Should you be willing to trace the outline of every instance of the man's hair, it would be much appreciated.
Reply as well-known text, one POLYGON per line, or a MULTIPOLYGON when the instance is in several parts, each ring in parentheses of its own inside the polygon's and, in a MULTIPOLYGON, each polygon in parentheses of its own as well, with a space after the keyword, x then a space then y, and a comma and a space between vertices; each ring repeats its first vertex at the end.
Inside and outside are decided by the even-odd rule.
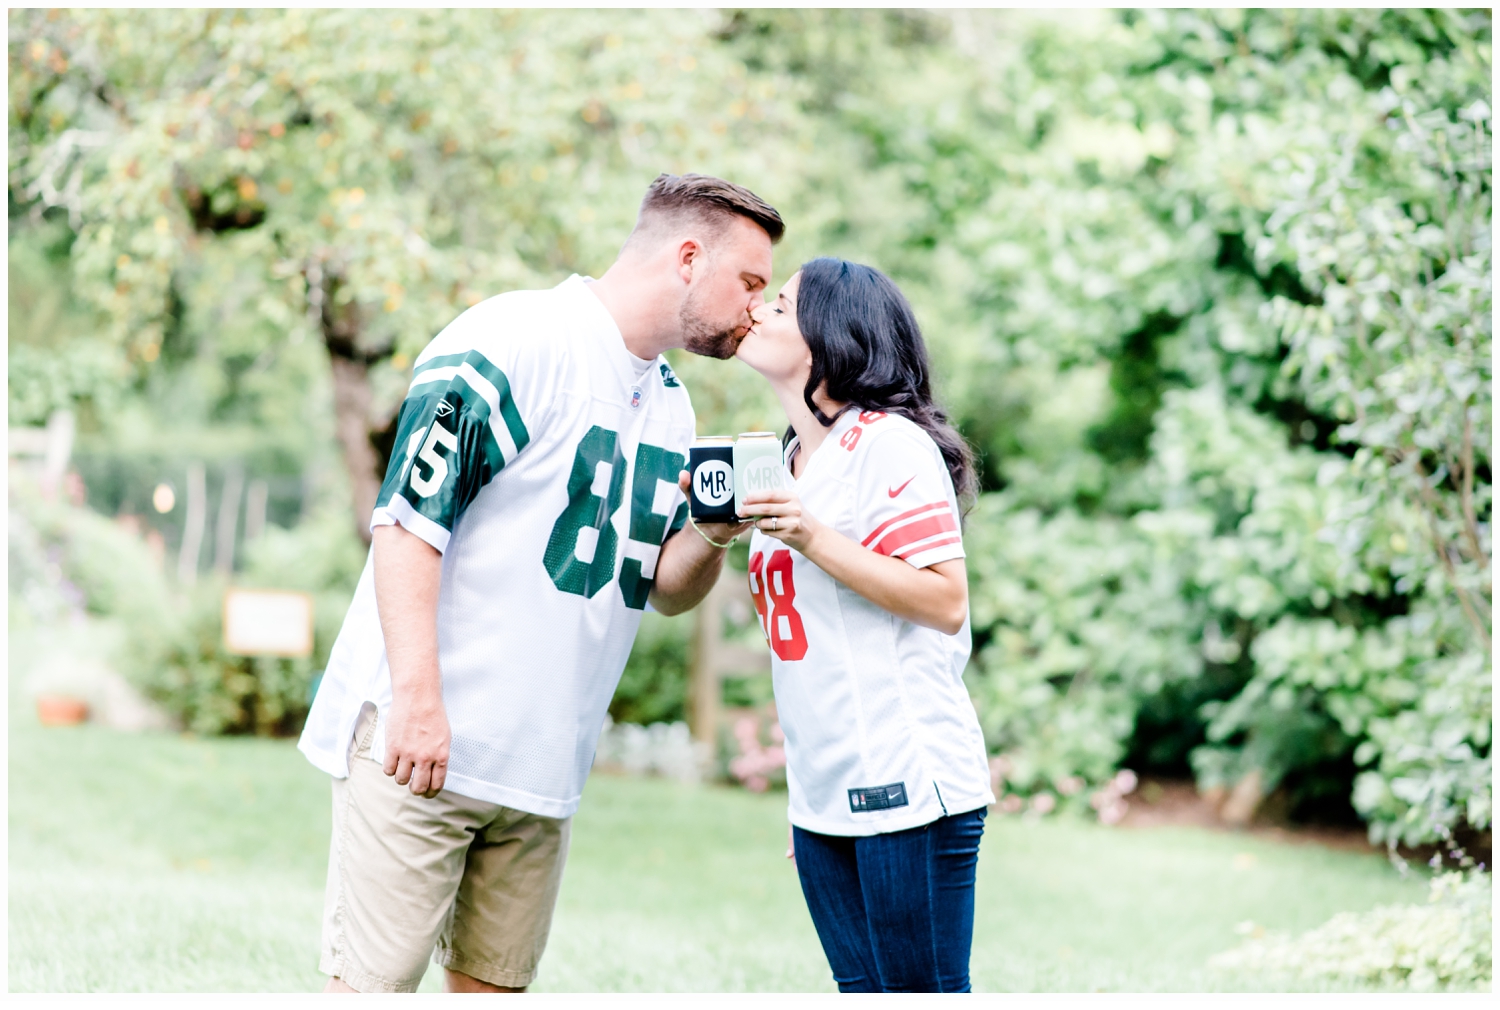
POLYGON ((773 243, 779 241, 785 230, 784 222, 777 210, 746 188, 715 177, 697 174, 674 175, 663 173, 652 182, 641 204, 637 222, 627 245, 641 235, 657 233, 665 227, 677 226, 691 220, 706 221, 717 231, 728 225, 734 216, 746 218, 764 230, 773 243))

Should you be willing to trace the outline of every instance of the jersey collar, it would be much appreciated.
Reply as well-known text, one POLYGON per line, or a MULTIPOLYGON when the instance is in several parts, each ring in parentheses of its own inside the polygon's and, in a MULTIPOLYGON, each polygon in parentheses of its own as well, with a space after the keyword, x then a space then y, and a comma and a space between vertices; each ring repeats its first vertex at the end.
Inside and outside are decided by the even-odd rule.
MULTIPOLYGON (((830 443, 836 443, 858 420, 858 411, 851 409, 837 419, 819 449, 806 463, 801 478, 792 478, 798 483, 807 478, 816 464, 815 461, 825 454, 830 443)), ((792 473, 792 458, 800 446, 800 438, 794 433, 784 450, 783 459, 788 475, 792 473)))

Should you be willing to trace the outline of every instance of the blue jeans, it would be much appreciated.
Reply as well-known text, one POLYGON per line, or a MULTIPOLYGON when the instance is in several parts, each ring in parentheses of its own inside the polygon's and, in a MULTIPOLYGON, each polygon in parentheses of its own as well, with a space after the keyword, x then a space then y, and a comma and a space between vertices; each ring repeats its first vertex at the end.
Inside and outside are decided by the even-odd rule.
POLYGON ((986 810, 982 809, 945 817, 926 825, 898 832, 857 837, 822 835, 794 827, 795 862, 810 914, 841 992, 968 992, 977 856, 986 810))

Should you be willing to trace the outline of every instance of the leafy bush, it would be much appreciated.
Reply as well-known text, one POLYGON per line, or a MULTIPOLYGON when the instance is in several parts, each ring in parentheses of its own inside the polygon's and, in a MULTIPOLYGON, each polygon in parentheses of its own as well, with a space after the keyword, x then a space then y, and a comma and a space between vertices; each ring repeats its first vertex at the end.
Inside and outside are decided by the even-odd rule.
POLYGON ((128 629, 124 653, 126 672, 142 690, 190 730, 206 734, 251 733, 262 735, 287 735, 299 732, 310 703, 309 691, 315 666, 312 660, 229 655, 223 646, 222 602, 225 583, 216 581, 202 584, 178 600, 172 610, 128 629))
POLYGON ((1491 820, 1490 525, 1491 298, 1490 39, 1488 18, 1433 12, 1133 12, 1094 31, 1086 74, 1071 54, 1076 32, 1039 28, 987 77, 992 92, 955 118, 926 117, 929 133, 885 131, 889 160, 930 167, 913 186, 958 200, 930 221, 938 248, 953 253, 952 283, 989 312, 995 337, 983 350, 953 349, 970 366, 950 384, 967 431, 981 443, 992 494, 973 515, 969 537, 977 650, 969 682, 991 745, 1008 759, 1012 788, 1041 792, 1076 773, 1098 785, 1129 752, 1140 770, 1161 698, 1191 699, 1168 728, 1205 789, 1244 783, 1309 796, 1337 787, 1382 841, 1421 843, 1491 820))
POLYGON ((1091 520, 1068 510, 1046 518, 1036 509, 1014 507, 1006 494, 988 496, 971 515, 966 543, 972 583, 971 619, 981 641, 967 678, 990 748, 1006 755, 1008 785, 1023 792, 1048 788, 1074 774, 1099 784, 1110 778, 1125 753, 1143 699, 1200 672, 1202 659, 1189 636, 1198 609, 1188 597, 1171 548, 1172 532, 1134 522, 1091 520))
MULTIPOLYGON (((1215 956, 1209 963, 1220 970, 1346 985, 1354 984, 1413 990, 1489 990, 1493 975, 1492 932, 1492 879, 1488 873, 1454 871, 1435 876, 1427 905, 1384 906, 1365 913, 1341 913, 1322 926, 1295 938, 1269 934, 1247 940, 1240 948, 1215 956)), ((1241 930, 1254 934, 1254 923, 1246 923, 1241 930)))
POLYGON ((650 610, 643 615, 641 627, 609 707, 609 716, 617 723, 649 724, 682 722, 686 717, 686 702, 689 680, 690 644, 693 617, 669 618, 650 610))
POLYGON ((10 492, 11 588, 26 597, 30 583, 56 582, 72 604, 97 617, 120 617, 128 622, 147 621, 171 608, 170 589, 160 561, 142 539, 111 519, 60 500, 45 501, 33 481, 13 470, 10 492))
POLYGON ((44 577, 46 565, 56 565, 65 588, 89 614, 118 622, 124 631, 118 660, 122 673, 184 726, 196 732, 283 735, 299 732, 309 706, 312 677, 324 663, 347 609, 362 561, 362 549, 339 510, 324 511, 293 531, 271 526, 250 548, 248 566, 238 583, 308 591, 315 596, 315 655, 301 659, 254 658, 230 655, 223 647, 222 604, 227 583, 213 578, 188 589, 172 585, 146 543, 131 530, 90 510, 43 500, 28 483, 15 482, 12 493, 12 587, 26 597, 25 583, 44 577))
POLYGON ((237 584, 308 592, 314 596, 314 655, 304 658, 245 657, 228 654, 223 647, 222 602, 226 584, 208 581, 184 593, 174 613, 132 630, 128 640, 132 674, 145 691, 195 731, 206 733, 253 733, 263 735, 289 735, 299 732, 310 705, 313 676, 323 667, 346 612, 362 568, 365 552, 339 509, 324 509, 290 531, 272 526, 248 548, 246 569, 237 584))

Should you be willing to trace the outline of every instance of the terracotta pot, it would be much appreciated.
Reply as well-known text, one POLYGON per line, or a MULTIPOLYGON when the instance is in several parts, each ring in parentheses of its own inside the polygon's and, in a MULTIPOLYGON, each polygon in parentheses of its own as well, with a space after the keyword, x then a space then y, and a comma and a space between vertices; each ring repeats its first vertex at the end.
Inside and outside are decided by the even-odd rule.
POLYGON ((43 726, 54 726, 75 725, 86 721, 88 717, 88 706, 82 701, 72 697, 53 695, 44 695, 37 698, 37 712, 39 720, 43 726))

